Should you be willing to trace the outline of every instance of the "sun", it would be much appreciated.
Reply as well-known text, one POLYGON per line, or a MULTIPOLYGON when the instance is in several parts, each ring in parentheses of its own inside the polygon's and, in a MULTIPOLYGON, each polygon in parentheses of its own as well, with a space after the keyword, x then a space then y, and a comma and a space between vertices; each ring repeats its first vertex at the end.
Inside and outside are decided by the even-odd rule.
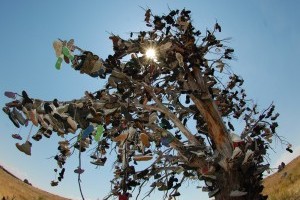
POLYGON ((156 51, 152 48, 148 49, 146 52, 146 56, 148 59, 155 60, 156 58, 156 51))

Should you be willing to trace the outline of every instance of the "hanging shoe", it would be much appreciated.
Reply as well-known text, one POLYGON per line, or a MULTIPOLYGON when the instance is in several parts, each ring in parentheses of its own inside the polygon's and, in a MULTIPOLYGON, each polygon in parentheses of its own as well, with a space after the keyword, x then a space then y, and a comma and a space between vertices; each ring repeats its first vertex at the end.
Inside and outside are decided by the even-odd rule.
POLYGON ((85 170, 79 167, 73 171, 75 172, 73 173, 82 174, 85 170))
POLYGON ((18 143, 16 143, 16 148, 17 146, 18 150, 30 156, 31 154, 31 148, 32 144, 28 141, 27 141, 21 145, 18 143))
POLYGON ((99 125, 97 126, 96 135, 94 137, 95 141, 98 142, 99 142, 102 136, 104 129, 103 125, 99 125))
POLYGON ((84 131, 83 129, 82 135, 82 139, 84 139, 88 137, 94 130, 94 126, 90 124, 84 131))
POLYGON ((36 126, 38 126, 39 125, 38 120, 38 116, 36 112, 36 109, 33 109, 27 112, 29 112, 29 120, 33 122, 32 123, 36 126))
POLYGON ((190 153, 192 153, 198 156, 198 157, 202 157, 206 156, 205 152, 201 150, 197 150, 199 151, 190 151, 190 153))
POLYGON ((8 107, 4 107, 2 110, 9 116, 9 118, 18 129, 20 126, 19 122, 18 121, 16 118, 16 117, 13 112, 12 113, 8 107))
POLYGON ((128 131, 124 131, 124 132, 117 136, 118 137, 113 138, 113 141, 116 142, 123 142, 127 139, 129 135, 128 131))
POLYGON ((22 137, 18 134, 12 134, 12 137, 15 139, 22 140, 22 137))
POLYGON ((202 191, 205 192, 210 192, 210 191, 209 187, 204 187, 206 186, 202 187, 202 191))
POLYGON ((240 191, 238 190, 233 190, 235 191, 231 191, 230 194, 231 197, 238 197, 247 195, 247 192, 240 191))
POLYGON ((142 132, 140 135, 140 139, 143 145, 148 148, 150 147, 149 137, 146 133, 142 132))
POLYGON ((53 42, 53 46, 56 56, 56 57, 60 57, 62 53, 62 51, 63 43, 61 41, 57 40, 53 42))
POLYGON ((54 187, 58 185, 58 181, 51 181, 51 186, 54 187))
POLYGON ((240 145, 244 144, 244 141, 240 138, 241 137, 234 133, 231 133, 231 139, 233 143, 233 148, 240 146, 240 145))
POLYGON ((217 189, 213 190, 208 193, 209 198, 211 198, 217 194, 220 190, 218 187, 217 189))
POLYGON ((49 128, 41 133, 47 138, 50 138, 52 134, 52 128, 50 125, 49 128))
POLYGON ((68 117, 67 120, 68 123, 73 130, 77 130, 78 124, 74 121, 72 117, 68 117))
POLYGON ((58 57, 56 63, 55 64, 55 68, 58 70, 60 70, 63 59, 62 57, 58 57))
POLYGON ((229 161, 232 161, 239 157, 243 154, 242 150, 238 147, 235 147, 231 157, 229 161))
POLYGON ((152 159, 154 157, 151 155, 135 155, 134 157, 133 155, 133 160, 136 161, 148 161, 152 159))
POLYGON ((121 193, 118 197, 119 200, 129 200, 129 198, 127 194, 122 194, 121 196, 121 193))
POLYGON ((65 46, 62 48, 62 51, 63 55, 67 57, 72 61, 74 58, 74 56, 72 55, 70 50, 65 46))
POLYGON ((182 67, 184 66, 183 57, 180 53, 176 53, 175 56, 176 54, 176 58, 179 63, 179 66, 182 67))
POLYGON ((42 134, 39 132, 36 133, 36 134, 32 136, 32 140, 33 139, 36 141, 40 141, 38 140, 42 139, 42 134))
POLYGON ((104 160, 102 160, 99 158, 94 161, 92 161, 89 163, 99 166, 104 166, 105 162, 102 161, 104 160))
POLYGON ((247 163, 253 158, 254 152, 252 150, 248 149, 245 155, 245 157, 242 163, 242 165, 246 164, 247 163))
POLYGON ((15 117, 21 125, 25 125, 26 120, 21 113, 16 110, 16 108, 13 108, 12 112, 15 117))

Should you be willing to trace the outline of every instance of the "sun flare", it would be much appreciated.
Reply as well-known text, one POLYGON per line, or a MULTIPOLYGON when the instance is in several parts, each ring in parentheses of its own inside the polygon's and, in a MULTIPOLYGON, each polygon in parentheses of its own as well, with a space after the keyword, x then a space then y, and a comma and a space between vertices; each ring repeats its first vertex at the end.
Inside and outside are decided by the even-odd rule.
POLYGON ((149 59, 155 60, 156 58, 156 51, 152 48, 151 48, 147 50, 146 53, 146 57, 149 59))

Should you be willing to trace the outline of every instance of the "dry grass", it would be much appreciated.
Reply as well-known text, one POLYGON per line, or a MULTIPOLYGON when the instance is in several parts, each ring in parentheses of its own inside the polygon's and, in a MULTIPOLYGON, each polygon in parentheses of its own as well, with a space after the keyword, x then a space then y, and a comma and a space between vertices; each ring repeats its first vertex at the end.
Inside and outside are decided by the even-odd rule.
MULTIPOLYGON (((287 165, 281 172, 273 174, 265 179, 263 183, 265 187, 263 194, 269 195, 268 200, 300 200, 300 156, 299 156, 287 165)), ((3 197, 10 197, 11 200, 14 196, 16 200, 68 200, 68 199, 54 195, 31 186, 18 179, 11 174, 6 172, 0 165, 0 199, 3 197)))
POLYGON ((263 192, 265 194, 269 195, 269 196, 268 200, 300 200, 300 156, 298 157, 288 164, 286 166, 282 171, 274 174, 264 180, 264 184, 265 188, 263 192))
POLYGON ((2 197, 9 197, 9 199, 13 199, 13 196, 15 200, 48 200, 68 200, 68 199, 54 195, 36 188, 24 183, 24 182, 18 179, 11 174, 9 173, 0 166, 0 199, 2 199, 2 197))

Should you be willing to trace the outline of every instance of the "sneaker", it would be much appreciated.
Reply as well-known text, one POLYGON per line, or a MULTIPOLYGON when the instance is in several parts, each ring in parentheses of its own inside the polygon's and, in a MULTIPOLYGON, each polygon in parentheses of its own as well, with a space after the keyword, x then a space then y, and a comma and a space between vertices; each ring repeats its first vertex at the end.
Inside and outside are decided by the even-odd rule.
POLYGON ((205 152, 201 150, 197 151, 189 151, 192 153, 198 156, 199 157, 201 157, 206 156, 205 152))
POLYGON ((165 147, 170 147, 170 144, 174 141, 175 137, 167 132, 165 133, 166 134, 162 133, 161 141, 162 145, 167 146, 165 147))
POLYGON ((99 158, 94 161, 92 161, 89 163, 99 166, 104 166, 105 162, 102 161, 104 160, 102 160, 99 158))
POLYGON ((51 186, 53 187, 58 185, 58 181, 51 181, 51 186))
POLYGON ((156 122, 157 118, 157 113, 156 112, 152 112, 149 117, 149 124, 152 124, 156 122))
POLYGON ((244 196, 248 193, 246 192, 241 191, 237 190, 233 190, 235 191, 231 191, 230 196, 233 197, 237 197, 244 196))
POLYGON ((12 112, 15 117, 21 125, 25 125, 26 120, 20 112, 18 112, 14 107, 12 111, 12 112))
POLYGON ((41 126, 46 129, 50 128, 48 126, 50 125, 46 123, 44 119, 42 114, 41 114, 39 115, 38 116, 38 121, 41 126))
POLYGON ((168 189, 167 185, 163 184, 162 186, 157 189, 160 191, 164 191, 168 190, 168 189))
POLYGON ((9 112, 9 116, 8 114, 9 118, 17 128, 20 128, 20 125, 17 119, 16 120, 16 116, 11 112, 9 112))
POLYGON ((22 140, 22 137, 18 134, 12 134, 12 137, 15 139, 22 140))
POLYGON ((113 141, 118 142, 123 142, 127 139, 129 135, 128 131, 122 133, 121 134, 114 138, 113 137, 113 141))
POLYGON ((79 167, 73 171, 75 172, 73 173, 82 174, 85 170, 79 167))
POLYGON ((12 113, 8 107, 3 107, 2 109, 9 117, 9 118, 18 129, 20 126, 18 120, 17 121, 16 117, 13 112, 12 113))
POLYGON ((142 144, 148 148, 150 147, 149 136, 145 133, 142 132, 140 135, 140 139, 142 143, 142 144))
POLYGON ((183 57, 180 53, 176 53, 175 56, 176 54, 176 58, 179 63, 179 66, 182 67, 184 66, 183 57))
POLYGON ((33 109, 27 112, 29 112, 29 118, 31 122, 32 120, 32 123, 36 126, 40 125, 38 123, 38 116, 36 112, 36 109, 33 109))
POLYGON ((97 154, 95 153, 91 155, 90 154, 90 158, 94 159, 94 160, 98 159, 97 154))
POLYGON ((74 121, 72 117, 68 117, 67 120, 68 123, 73 130, 77 130, 77 128, 78 124, 74 121))
POLYGON ((154 157, 151 155, 135 155, 134 157, 133 155, 133 160, 136 161, 147 161, 152 159, 154 157))
POLYGON ((159 46, 159 51, 162 53, 164 53, 170 49, 173 44, 171 43, 173 42, 168 42, 159 46))
POLYGON ((270 164, 264 164, 266 165, 261 165, 257 167, 256 172, 255 170, 254 175, 258 175, 263 173, 265 171, 269 169, 270 169, 270 164))
POLYGON ((242 163, 242 165, 246 164, 247 162, 253 158, 254 152, 252 150, 248 149, 245 155, 245 157, 242 163))
POLYGON ((52 127, 48 126, 50 127, 46 130, 41 133, 47 138, 50 138, 52 134, 52 127))
POLYGON ((181 195, 180 192, 173 192, 175 193, 170 196, 174 197, 177 197, 181 195))
POLYGON ((218 187, 217 189, 213 190, 208 193, 209 198, 211 198, 217 194, 220 190, 218 187))
POLYGON ((210 191, 209 187, 202 187, 202 191, 205 192, 210 192, 210 191))
POLYGON ((235 147, 235 148, 230 159, 230 161, 232 161, 237 158, 241 156, 243 154, 242 150, 238 147, 235 147))
POLYGON ((2 108, 3 112, 5 112, 8 116, 10 112, 9 107, 4 107, 2 108))
POLYGON ((211 187, 213 186, 213 183, 211 181, 205 180, 205 182, 206 186, 211 187))
POLYGON ((42 139, 42 134, 39 132, 32 136, 32 140, 33 139, 36 141, 40 141, 38 140, 42 139))
POLYGON ((18 150, 30 156, 31 154, 31 148, 32 144, 28 141, 27 141, 21 145, 18 143, 16 143, 16 148, 17 146, 18 150))
POLYGON ((124 194, 118 196, 118 200, 129 200, 129 199, 128 195, 124 194))
POLYGON ((234 133, 231 133, 231 139, 233 143, 233 146, 234 148, 239 146, 245 142, 240 138, 241 137, 234 133))

